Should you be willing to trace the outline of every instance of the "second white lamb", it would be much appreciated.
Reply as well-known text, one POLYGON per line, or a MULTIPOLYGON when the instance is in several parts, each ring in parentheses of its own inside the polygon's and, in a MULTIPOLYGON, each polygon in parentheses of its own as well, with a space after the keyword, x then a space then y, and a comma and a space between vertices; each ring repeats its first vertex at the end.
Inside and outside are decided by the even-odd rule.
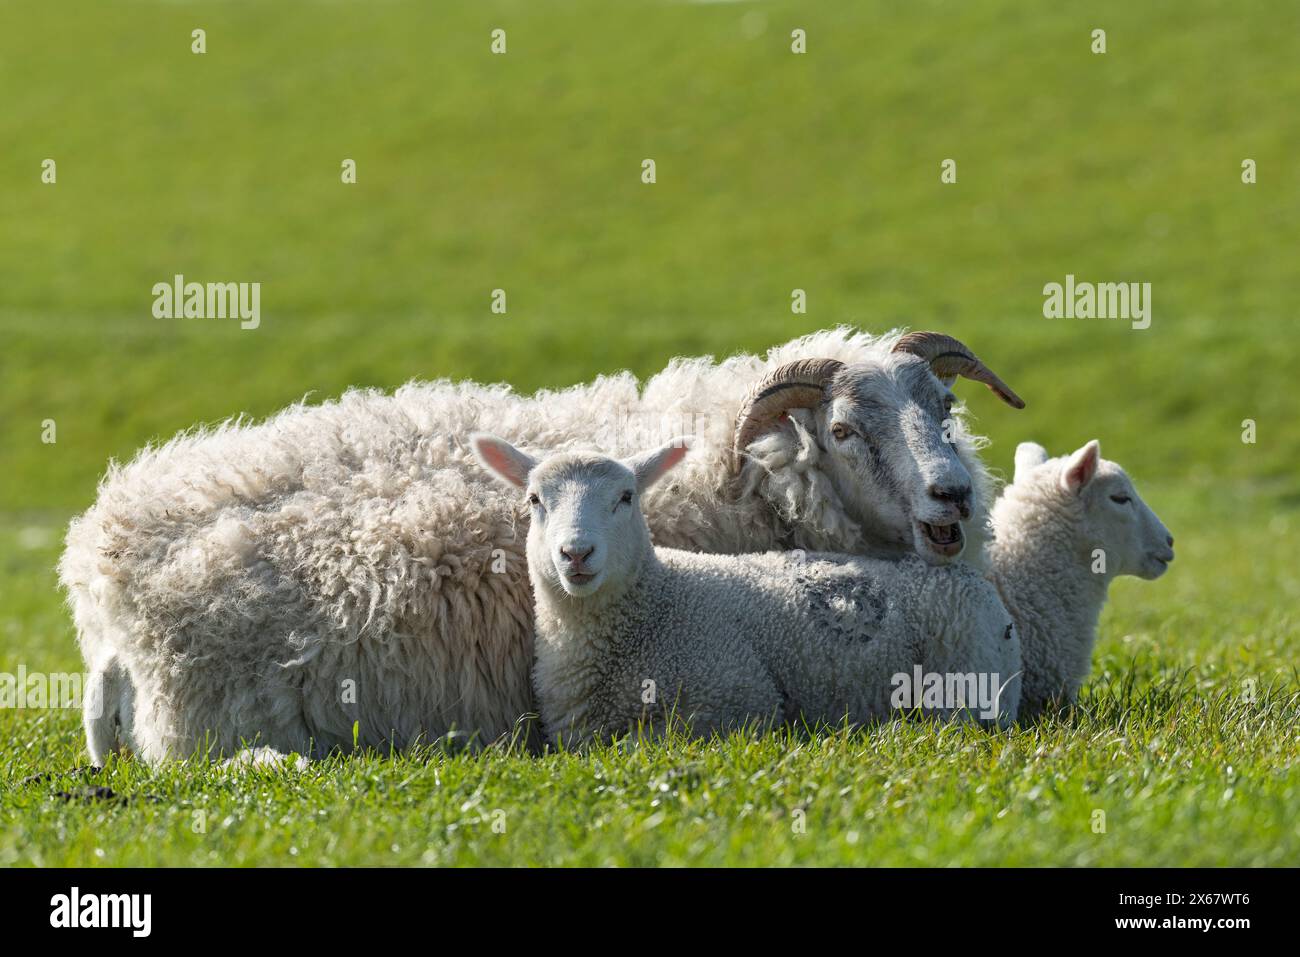
POLYGON ((1096 439, 1069 455, 1052 459, 1040 444, 1025 442, 1016 449, 1014 482, 1005 488, 991 512, 994 541, 989 550, 991 575, 1019 630, 1024 670, 1019 707, 1021 721, 1058 714, 1072 705, 1089 673, 1100 617, 1112 580, 1125 574, 1149 580, 1161 577, 1174 559, 1173 535, 1141 497, 1123 467, 1102 458, 1096 439))

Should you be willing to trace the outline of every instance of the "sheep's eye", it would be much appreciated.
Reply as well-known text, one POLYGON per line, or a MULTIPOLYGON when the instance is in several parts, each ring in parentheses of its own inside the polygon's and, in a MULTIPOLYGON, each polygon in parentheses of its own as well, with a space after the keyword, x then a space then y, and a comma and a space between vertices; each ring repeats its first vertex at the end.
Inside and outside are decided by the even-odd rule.
POLYGON ((538 495, 534 493, 529 493, 527 500, 530 505, 535 507, 540 506, 540 499, 538 495))
POLYGON ((1122 495, 1110 495, 1110 500, 1118 504, 1128 504, 1131 500, 1130 496, 1122 495))
POLYGON ((629 505, 632 503, 633 495, 632 491, 628 490, 623 492, 618 502, 615 506, 615 510, 619 505, 629 505))
POLYGON ((951 395, 947 395, 944 399, 943 405, 945 413, 950 413, 954 405, 955 397, 951 395))
POLYGON ((851 436, 855 434, 852 429, 841 423, 834 423, 831 428, 831 432, 834 438, 838 441, 844 441, 851 436))

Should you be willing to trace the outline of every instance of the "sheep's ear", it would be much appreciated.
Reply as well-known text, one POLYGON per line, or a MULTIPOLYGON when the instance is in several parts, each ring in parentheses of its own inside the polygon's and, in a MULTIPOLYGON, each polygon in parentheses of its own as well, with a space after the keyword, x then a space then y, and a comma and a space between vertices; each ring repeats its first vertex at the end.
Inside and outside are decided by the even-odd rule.
POLYGON ((536 466, 536 461, 504 440, 486 433, 475 433, 470 436, 470 444, 476 456, 485 469, 502 482, 522 488, 526 487, 529 473, 536 466))
POLYGON ((1100 460, 1099 441, 1093 440, 1070 456, 1061 474, 1061 484, 1063 489, 1072 494, 1077 494, 1095 477, 1100 460))
POLYGON ((651 486, 668 471, 682 461, 690 447, 687 438, 676 438, 661 448, 640 454, 624 461, 624 464, 634 472, 639 493, 651 486))
POLYGON ((1018 482, 1027 475, 1029 471, 1046 462, 1049 457, 1047 451, 1043 446, 1033 442, 1022 442, 1017 447, 1014 459, 1014 481, 1018 482))

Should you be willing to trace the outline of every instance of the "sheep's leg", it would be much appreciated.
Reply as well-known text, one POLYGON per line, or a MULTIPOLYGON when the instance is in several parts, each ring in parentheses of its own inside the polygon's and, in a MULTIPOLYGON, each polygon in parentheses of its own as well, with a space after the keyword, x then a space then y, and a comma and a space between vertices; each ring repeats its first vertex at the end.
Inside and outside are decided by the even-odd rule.
POLYGON ((109 752, 129 750, 134 714, 134 686, 125 668, 116 656, 111 655, 99 662, 91 673, 83 698, 83 720, 87 741, 87 747, 93 766, 102 767, 109 752))
POLYGON ((223 767, 266 767, 281 769, 291 765, 296 770, 302 771, 308 767, 309 759, 304 755, 296 754, 291 763, 288 755, 267 746, 244 748, 233 757, 223 762, 223 767))

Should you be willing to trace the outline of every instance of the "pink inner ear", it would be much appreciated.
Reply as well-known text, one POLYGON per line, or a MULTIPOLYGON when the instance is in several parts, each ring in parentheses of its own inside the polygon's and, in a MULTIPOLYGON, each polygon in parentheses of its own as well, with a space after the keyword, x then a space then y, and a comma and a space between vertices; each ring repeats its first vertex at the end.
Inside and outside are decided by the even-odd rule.
POLYGON ((661 474, 681 462, 688 450, 687 445, 683 444, 673 447, 665 458, 658 474, 661 474))
POLYGON ((1067 486, 1073 490, 1080 489, 1090 481, 1095 474, 1100 458, 1094 446, 1087 454, 1071 463, 1066 472, 1065 479, 1067 486))
POLYGON ((643 490, 655 483, 669 470, 681 461, 690 448, 685 442, 657 451, 641 461, 635 468, 639 488, 643 490))
POLYGON ((526 483, 526 475, 520 475, 520 463, 503 448, 495 442, 481 441, 477 444, 479 453, 487 464, 500 475, 512 483, 521 487, 526 483))

